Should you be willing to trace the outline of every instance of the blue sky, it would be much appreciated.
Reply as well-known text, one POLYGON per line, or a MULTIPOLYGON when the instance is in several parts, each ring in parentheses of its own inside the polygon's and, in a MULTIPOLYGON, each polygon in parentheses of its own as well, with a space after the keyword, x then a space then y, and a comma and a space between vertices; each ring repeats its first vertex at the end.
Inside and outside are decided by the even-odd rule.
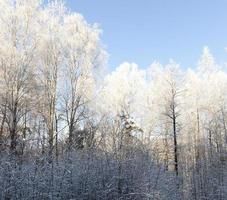
POLYGON ((227 0, 66 0, 66 5, 73 11, 81 13, 89 23, 99 23, 103 31, 101 38, 109 54, 109 70, 112 70, 125 61, 137 63, 140 66, 145 68, 155 60, 159 61, 164 64, 171 58, 180 63, 184 68, 193 67, 197 62, 202 50, 203 46, 207 45, 219 63, 225 62, 227 55, 225 48, 227 45, 227 0))

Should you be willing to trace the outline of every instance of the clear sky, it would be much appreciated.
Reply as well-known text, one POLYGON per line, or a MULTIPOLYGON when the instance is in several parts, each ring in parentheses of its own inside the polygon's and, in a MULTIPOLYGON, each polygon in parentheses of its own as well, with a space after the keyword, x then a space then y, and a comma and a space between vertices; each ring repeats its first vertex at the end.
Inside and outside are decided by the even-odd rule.
POLYGON ((137 63, 140 67, 146 67, 156 60, 165 64, 171 58, 177 61, 185 68, 192 67, 196 64, 202 50, 203 46, 207 45, 216 58, 220 63, 225 62, 227 55, 225 48, 227 45, 227 0, 66 0, 66 5, 73 11, 81 13, 89 23, 99 23, 103 31, 102 40, 109 54, 109 69, 112 70, 125 61, 137 63))

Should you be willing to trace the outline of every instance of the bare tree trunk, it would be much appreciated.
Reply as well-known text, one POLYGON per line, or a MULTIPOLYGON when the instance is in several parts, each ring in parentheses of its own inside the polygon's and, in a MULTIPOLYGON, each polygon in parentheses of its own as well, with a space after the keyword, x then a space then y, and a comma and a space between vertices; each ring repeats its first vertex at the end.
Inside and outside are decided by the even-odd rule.
POLYGON ((178 176, 178 151, 177 136, 176 123, 175 108, 173 110, 173 126, 174 142, 174 160, 175 168, 176 176, 178 176))
POLYGON ((59 154, 58 143, 58 119, 57 114, 55 114, 55 118, 56 126, 55 124, 56 128, 56 133, 55 140, 56 138, 55 144, 56 142, 55 147, 56 153, 55 151, 56 155, 56 161, 58 165, 59 154))
POLYGON ((168 135, 168 131, 167 127, 164 128, 166 129, 165 132, 164 144, 165 152, 165 159, 164 157, 165 161, 164 159, 165 166, 165 170, 168 171, 169 169, 169 150, 168 137, 167 139, 168 135))
POLYGON ((0 150, 3 144, 3 133, 4 127, 6 120, 6 105, 5 103, 3 112, 2 115, 3 113, 2 121, 0 129, 0 150))
POLYGON ((17 134, 16 136, 17 132, 17 101, 14 105, 14 106, 12 114, 12 122, 8 122, 13 124, 11 125, 10 130, 10 140, 11 138, 10 144, 10 148, 11 154, 16 154, 16 148, 17 144, 16 139, 17 141, 17 134))
POLYGON ((48 135, 49 133, 49 141, 48 139, 49 144, 48 159, 48 160, 51 164, 53 161, 53 152, 54 144, 53 146, 54 142, 54 131, 53 128, 49 129, 48 135))

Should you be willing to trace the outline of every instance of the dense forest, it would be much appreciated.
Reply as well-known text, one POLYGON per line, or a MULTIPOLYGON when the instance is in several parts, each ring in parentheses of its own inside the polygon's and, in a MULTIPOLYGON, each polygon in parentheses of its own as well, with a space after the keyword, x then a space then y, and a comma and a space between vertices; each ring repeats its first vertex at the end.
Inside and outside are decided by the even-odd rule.
POLYGON ((40 0, 0 0, 0 199, 10 200, 19 199, 47 200, 51 199, 100 200, 113 199, 132 200, 227 200, 227 65, 218 65, 208 47, 204 47, 198 63, 190 69, 186 69, 173 60, 164 65, 154 61, 146 70, 133 63, 124 63, 108 74, 106 70, 108 55, 100 39, 101 30, 97 24, 88 24, 81 14, 70 12, 61 1, 44 2, 40 0))

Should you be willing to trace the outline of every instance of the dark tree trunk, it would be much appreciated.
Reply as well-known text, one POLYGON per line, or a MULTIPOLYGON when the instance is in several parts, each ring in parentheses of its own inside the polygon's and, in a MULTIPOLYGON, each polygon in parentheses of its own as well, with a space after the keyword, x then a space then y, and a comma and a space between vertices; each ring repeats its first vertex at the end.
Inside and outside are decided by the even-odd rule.
POLYGON ((174 162, 176 175, 178 176, 178 150, 177 137, 176 122, 175 109, 173 112, 173 127, 174 143, 174 162))

